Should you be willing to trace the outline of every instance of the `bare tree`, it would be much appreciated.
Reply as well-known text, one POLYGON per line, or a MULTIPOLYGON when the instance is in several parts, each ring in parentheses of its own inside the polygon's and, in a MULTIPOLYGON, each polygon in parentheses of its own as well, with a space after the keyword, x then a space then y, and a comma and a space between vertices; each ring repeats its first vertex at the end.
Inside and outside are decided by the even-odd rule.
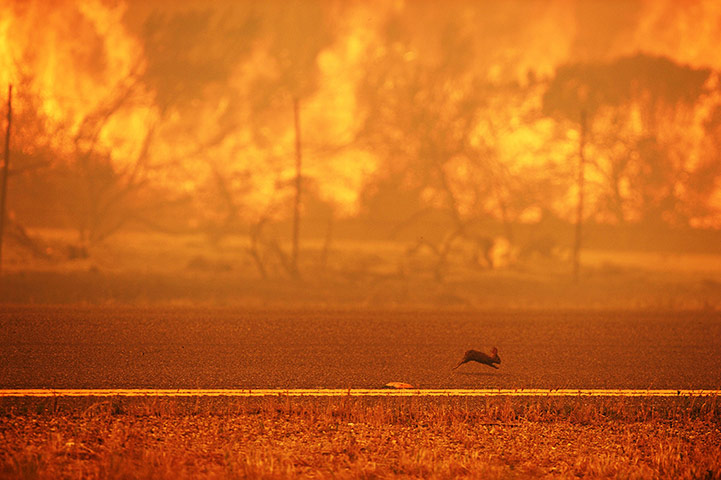
POLYGON ((689 189, 683 184, 692 177, 694 168, 689 161, 691 151, 696 147, 689 144, 683 129, 690 128, 698 116, 691 113, 699 105, 707 101, 709 70, 681 66, 666 58, 638 55, 618 59, 609 63, 565 65, 559 68, 544 96, 544 112, 579 126, 582 111, 588 117, 585 130, 593 131, 593 136, 583 135, 585 141, 604 153, 605 159, 587 158, 585 163, 599 172, 606 184, 599 185, 602 201, 596 208, 597 214, 609 216, 622 224, 630 220, 657 226, 671 221, 684 222, 689 220, 681 218, 683 201, 678 193, 689 189))
POLYGON ((413 35, 406 33, 404 19, 394 18, 389 30, 394 37, 386 42, 392 46, 369 60, 357 94, 364 107, 366 121, 359 135, 359 142, 380 155, 384 162, 377 177, 395 182, 394 188, 417 194, 416 210, 398 221, 399 226, 419 225, 428 215, 444 213, 443 231, 423 236, 406 251, 410 257, 424 251, 434 258, 433 277, 440 281, 446 275, 451 259, 457 250, 472 250, 463 263, 490 269, 495 267, 492 251, 496 234, 483 226, 500 217, 507 237, 513 238, 511 224, 518 215, 538 198, 529 186, 535 179, 530 178, 523 184, 505 168, 496 144, 509 127, 499 126, 495 118, 504 116, 526 119, 521 108, 511 110, 538 85, 521 86, 513 82, 490 82, 477 69, 472 55, 468 56, 464 30, 455 26, 455 17, 434 26, 439 29, 425 36, 424 41, 448 42, 452 45, 464 45, 463 50, 448 49, 443 57, 428 55, 414 44, 413 35), (522 191, 526 195, 515 195, 515 190, 522 191))
POLYGON ((134 94, 139 86, 139 78, 135 75, 131 75, 112 92, 105 101, 84 117, 74 137, 74 152, 67 169, 67 180, 69 187, 78 186, 78 190, 68 195, 69 200, 68 207, 77 229, 81 246, 86 248, 105 239, 119 230, 133 217, 137 215, 140 207, 138 196, 143 188, 147 186, 151 145, 154 139, 155 128, 150 124, 143 136, 135 158, 122 159, 124 164, 120 166, 113 160, 109 151, 98 143, 101 133, 111 119, 124 108, 132 107, 134 94))

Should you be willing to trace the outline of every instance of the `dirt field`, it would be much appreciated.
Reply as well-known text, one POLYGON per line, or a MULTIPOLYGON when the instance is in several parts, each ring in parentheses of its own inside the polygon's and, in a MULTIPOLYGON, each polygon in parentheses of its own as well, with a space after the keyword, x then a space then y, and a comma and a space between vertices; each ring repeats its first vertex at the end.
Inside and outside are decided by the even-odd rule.
POLYGON ((298 477, 329 478, 428 477, 435 478, 721 478, 721 405, 716 397, 673 399, 492 399, 364 398, 292 399, 104 399, 1 399, 0 406, 0 475, 6 478, 294 478, 298 477))

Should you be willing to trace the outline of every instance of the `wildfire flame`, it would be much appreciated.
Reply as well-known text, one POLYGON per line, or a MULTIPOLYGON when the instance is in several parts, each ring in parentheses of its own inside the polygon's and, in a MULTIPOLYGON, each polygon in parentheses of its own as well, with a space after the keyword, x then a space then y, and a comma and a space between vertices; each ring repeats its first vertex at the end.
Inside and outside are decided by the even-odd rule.
MULTIPOLYGON (((304 155, 303 177, 313 181, 319 197, 333 205, 337 215, 350 216, 358 214, 363 188, 393 161, 353 141, 363 123, 358 91, 365 59, 395 47, 383 43, 389 17, 411 18, 413 46, 403 57, 410 63, 424 57, 424 48, 441 50, 435 61, 447 54, 441 40, 424 37, 439 16, 455 15, 457 27, 478 42, 480 76, 490 84, 516 83, 530 92, 521 103, 497 104, 496 119, 480 119, 474 131, 476 142, 485 142, 509 175, 522 175, 547 168, 558 168, 571 175, 575 168, 579 127, 540 115, 543 90, 532 85, 552 78, 560 65, 582 61, 599 61, 639 53, 667 57, 681 65, 720 70, 721 4, 714 0, 689 3, 672 0, 628 2, 612 7, 625 14, 600 34, 606 51, 594 44, 583 44, 588 20, 597 2, 559 0, 509 3, 503 7, 452 1, 449 15, 440 4, 405 2, 377 2, 343 6, 320 3, 335 18, 334 38, 316 52, 316 87, 300 101, 304 155), (487 22, 478 27, 488 10, 494 12, 487 22), (479 28, 494 28, 490 33, 479 28)), ((105 2, 98 0, 40 2, 15 0, 0 5, 0 85, 12 84, 37 101, 36 105, 17 103, 18 112, 32 108, 49 122, 59 148, 67 157, 87 142, 108 155, 118 168, 131 166, 145 150, 156 165, 178 158, 181 166, 171 172, 155 170, 153 179, 165 188, 196 193, 211 180, 213 172, 229 177, 231 188, 244 190, 244 209, 258 215, 287 196, 279 186, 294 179, 294 128, 290 98, 270 95, 277 102, 271 123, 259 126, 251 103, 258 84, 277 73, 280 64, 270 58, 266 43, 253 37, 243 41, 249 53, 232 66, 228 82, 214 93, 212 85, 185 106, 160 106, 158 91, 144 81, 148 60, 142 24, 155 11, 207 14, 208 9, 224 10, 226 4, 173 6, 165 3, 105 2), (98 134, 81 139, 89 120, 111 109, 106 120, 98 121, 98 134), (126 95, 117 109, 112 105, 117 96, 126 95), (267 145, 257 139, 266 134, 267 145)), ((685 148, 689 171, 703 163, 702 153, 708 140, 703 127, 721 100, 713 87, 705 99, 686 112, 689 119, 684 133, 669 129, 659 134, 685 148)), ((599 168, 587 170, 591 205, 602 197, 593 187, 603 181, 612 154, 589 145, 588 155, 599 168)), ((573 216, 573 186, 553 206, 561 216, 573 216)), ((721 216, 690 219, 693 225, 721 226, 721 216)), ((538 219, 538 207, 532 206, 519 211, 519 219, 538 219)), ((721 186, 717 184, 707 200, 721 210, 721 186)), ((469 178, 469 167, 461 162, 454 168, 457 179, 469 178)), ((459 196, 464 212, 474 209, 474 196, 459 196)), ((630 131, 641 129, 638 112, 629 113, 630 131)), ((614 119, 600 117, 594 128, 612 129, 614 119)), ((248 3, 250 26, 261 15, 248 3)), ((630 196, 628 180, 620 182, 620 194, 630 196)), ((32 142, 31 138, 17 138, 15 142, 32 142)))

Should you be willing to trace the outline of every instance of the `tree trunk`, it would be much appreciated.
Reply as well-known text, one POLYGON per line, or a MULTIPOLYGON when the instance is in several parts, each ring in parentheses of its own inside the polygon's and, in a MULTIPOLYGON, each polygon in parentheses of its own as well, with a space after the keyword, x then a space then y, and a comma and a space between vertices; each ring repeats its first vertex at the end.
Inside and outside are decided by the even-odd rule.
POLYGON ((7 122, 5 143, 3 172, 2 183, 2 190, 0 193, 0 273, 2 270, 2 249, 5 219, 7 188, 7 182, 9 171, 10 149, 11 122, 12 118, 12 85, 8 85, 7 115, 7 122))
POLYGON ((581 110, 580 122, 579 151, 579 160, 577 184, 578 186, 578 196, 574 243, 573 248, 573 279, 576 284, 579 280, 580 268, 580 253, 582 241, 582 224, 583 216, 584 190, 585 176, 584 178, 585 160, 584 147, 587 133, 586 114, 585 110, 581 110))
POLYGON ((301 140, 299 109, 299 99, 294 96, 293 103, 294 115, 295 137, 296 170, 295 183, 295 193, 293 219, 292 245, 291 262, 292 274, 297 277, 299 273, 298 265, 299 247, 300 214, 301 198, 301 175, 302 167, 301 140))

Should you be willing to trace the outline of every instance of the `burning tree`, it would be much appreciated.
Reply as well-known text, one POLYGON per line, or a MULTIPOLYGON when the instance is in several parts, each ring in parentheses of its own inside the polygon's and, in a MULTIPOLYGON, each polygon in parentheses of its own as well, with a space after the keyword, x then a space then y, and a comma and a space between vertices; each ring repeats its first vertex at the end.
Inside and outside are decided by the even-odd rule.
POLYGON ((650 225, 687 225, 689 221, 686 193, 698 190, 693 179, 698 180, 698 172, 712 173, 702 151, 707 127, 714 123, 708 116, 710 102, 716 102, 709 82, 712 77, 710 70, 681 66, 665 58, 638 55, 623 58, 604 64, 573 64, 559 68, 544 97, 544 108, 547 113, 577 123, 583 110, 588 116, 589 165, 597 198, 594 215, 600 220, 611 220, 619 223, 638 222, 650 225))
POLYGON ((55 212, 57 217, 42 219, 51 224, 59 224, 65 218, 78 232, 81 249, 102 240, 122 227, 131 218, 140 218, 152 203, 148 202, 150 166, 149 152, 153 137, 154 107, 140 81, 140 73, 144 67, 142 51, 118 21, 123 10, 92 3, 81 5, 63 4, 49 14, 38 4, 9 6, 12 13, 8 37, 14 44, 14 55, 9 73, 17 85, 18 125, 16 139, 18 166, 29 171, 22 180, 30 188, 18 195, 29 193, 33 201, 16 203, 24 214, 36 216, 37 204, 42 202, 49 212, 55 212), (43 170, 27 169, 28 165, 42 166, 43 170), (46 207, 60 205, 60 210, 46 207))
POLYGON ((151 14, 143 26, 148 47, 147 83, 154 87, 161 110, 168 119, 165 128, 169 136, 185 138, 185 144, 172 155, 185 157, 185 164, 198 161, 206 167, 207 180, 198 182, 206 230, 215 243, 224 235, 247 227, 251 237, 249 252, 262 275, 267 275, 269 258, 276 258, 290 276, 298 277, 299 239, 302 200, 302 140, 303 104, 317 89, 317 56, 332 40, 328 7, 316 2, 266 2, 262 4, 240 3, 220 12, 214 9, 179 9, 169 12, 151 14), (288 208, 292 222, 291 246, 288 253, 269 228, 270 223, 284 217, 283 208, 288 208))
POLYGON ((533 154, 540 156, 544 153, 538 138, 551 138, 555 133, 542 116, 536 100, 542 84, 531 77, 521 82, 511 74, 499 78, 483 68, 484 52, 479 50, 475 20, 483 17, 482 12, 460 8, 430 20, 422 8, 409 12, 409 16, 391 16, 384 30, 385 35, 365 67, 366 74, 357 92, 365 107, 365 123, 358 140, 384 160, 384 169, 377 173, 379 185, 385 184, 412 197, 417 210, 404 219, 395 219, 401 227, 420 222, 435 212, 443 212, 447 226, 439 236, 430 227, 409 252, 426 249, 435 257, 434 276, 439 280, 443 279, 451 257, 461 245, 470 246, 470 261, 478 267, 493 268, 494 232, 487 226, 499 219, 504 226, 504 234, 509 241, 513 240, 513 223, 530 210, 540 208, 554 190, 553 168, 532 159, 533 154), (512 153, 508 143, 518 143, 532 136, 533 151, 512 153))
MULTIPOLYGON (((262 47, 273 73, 263 77, 255 84, 256 114, 260 114, 274 127, 272 131, 289 123, 284 118, 292 118, 294 161, 292 216, 292 239, 289 259, 285 260, 285 256, 281 255, 291 275, 298 278, 300 274, 298 262, 303 181, 302 164, 302 103, 317 89, 317 58, 320 52, 332 42, 333 38, 330 22, 330 12, 320 3, 313 2, 293 1, 295 2, 270 2, 265 5, 264 17, 268 23, 268 29, 262 47), (292 112, 292 115, 283 115, 283 112, 292 112)), ((282 252, 276 243, 275 250, 282 252)), ((258 223, 259 230, 262 223, 258 223)))

